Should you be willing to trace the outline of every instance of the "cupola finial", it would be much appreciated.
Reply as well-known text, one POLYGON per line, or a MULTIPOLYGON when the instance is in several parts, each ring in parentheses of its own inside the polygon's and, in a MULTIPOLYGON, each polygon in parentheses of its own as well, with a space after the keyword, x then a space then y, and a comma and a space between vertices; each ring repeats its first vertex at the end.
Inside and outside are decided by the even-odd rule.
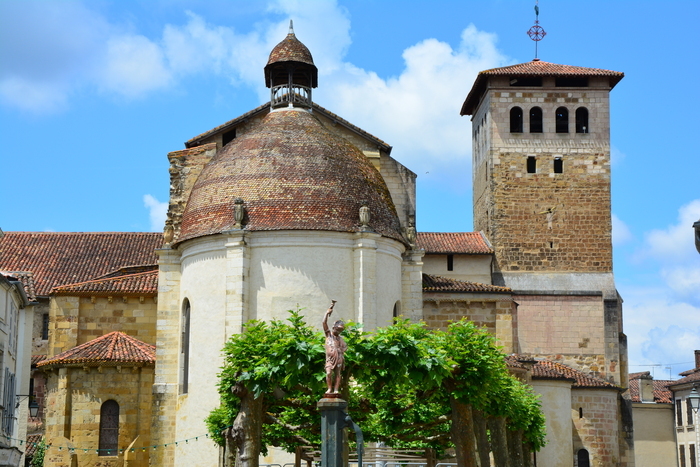
POLYGON ((290 23, 289 30, 288 34, 290 35, 294 35, 293 21, 294 20, 290 19, 290 23))

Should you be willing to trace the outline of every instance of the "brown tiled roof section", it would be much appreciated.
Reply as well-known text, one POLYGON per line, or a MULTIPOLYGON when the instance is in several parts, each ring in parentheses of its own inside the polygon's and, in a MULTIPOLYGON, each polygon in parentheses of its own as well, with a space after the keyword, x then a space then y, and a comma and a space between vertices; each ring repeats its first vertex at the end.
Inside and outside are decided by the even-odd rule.
POLYGON ((314 65, 312 56, 308 48, 300 41, 296 37, 294 33, 291 30, 290 33, 279 43, 274 47, 269 56, 267 64, 268 65, 281 62, 300 62, 310 65, 314 65))
POLYGON ((397 214, 387 187, 382 177, 360 150, 343 138, 332 134, 310 112, 294 110, 272 111, 250 132, 238 137, 218 152, 202 171, 192 190, 184 212, 180 235, 177 242, 230 230, 234 226, 233 209, 235 198, 244 199, 246 211, 245 228, 250 231, 273 230, 321 230, 351 232, 360 231, 359 212, 363 200, 369 205, 371 216, 370 227, 381 235, 403 241, 397 214))
POLYGON ((32 272, 22 271, 0 271, 0 273, 9 279, 15 279, 21 283, 29 301, 36 301, 36 290, 34 278, 32 272))
POLYGON ((67 366, 109 366, 119 364, 147 365, 155 365, 155 346, 146 343, 119 331, 114 331, 68 350, 42 362, 37 366, 44 368, 67 366))
POLYGON ((35 366, 46 359, 46 355, 32 355, 31 360, 31 366, 35 366))
POLYGON ((624 77, 624 73, 610 70, 557 64, 538 60, 534 60, 529 62, 481 71, 478 75, 462 107, 461 115, 472 115, 476 108, 482 95, 486 89, 486 84, 489 76, 541 76, 570 77, 591 77, 596 76, 609 77, 610 86, 611 90, 624 77))
MULTIPOLYGON (((654 403, 673 403, 672 397, 672 393, 668 388, 669 385, 675 383, 675 381, 667 380, 654 380, 652 380, 654 403)), ((640 391, 640 376, 650 376, 650 371, 637 373, 629 374, 629 386, 627 391, 622 395, 626 398, 628 398, 633 402, 642 402, 640 391)))
POLYGON ((426 274, 424 273, 422 277, 422 288, 424 292, 462 293, 510 293, 513 291, 510 288, 506 287, 457 280, 440 276, 426 274))
POLYGON ((52 294, 59 295, 92 296, 105 296, 115 294, 122 296, 145 295, 156 295, 158 282, 158 270, 149 270, 149 271, 100 279, 62 286, 52 289, 52 294))
POLYGON ((47 296, 53 287, 87 281, 103 275, 122 267, 133 265, 158 264, 155 250, 163 244, 162 233, 116 232, 5 232, 5 236, 0 240, 0 269, 7 270, 32 271, 34 278, 37 296, 47 296))
POLYGON ((596 377, 588 375, 580 371, 563 364, 546 360, 539 360, 534 366, 532 370, 532 379, 554 379, 571 380, 573 383, 572 388, 603 388, 620 389, 619 387, 611 383, 596 377))
POLYGON ((691 383, 695 383, 700 382, 700 371, 697 369, 693 369, 679 374, 686 376, 685 377, 671 382, 670 386, 674 386, 686 384, 691 383))
POLYGON ((488 241, 482 232, 420 232, 417 234, 416 245, 417 247, 425 250, 426 254, 493 254, 493 249, 488 241))
POLYGON ((31 435, 27 435, 26 439, 26 443, 25 458, 31 458, 34 456, 41 441, 42 435, 40 434, 33 434, 31 435))
MULTIPOLYGON (((255 116, 262 113, 268 113, 270 110, 270 103, 268 102, 240 116, 214 128, 198 135, 185 142, 185 148, 191 148, 199 145, 206 139, 217 133, 226 131, 255 116)), ((313 102, 313 111, 319 113, 332 121, 345 127, 355 133, 371 141, 375 144, 383 151, 390 155, 392 148, 390 145, 379 138, 356 126, 338 115, 323 107, 313 102)))

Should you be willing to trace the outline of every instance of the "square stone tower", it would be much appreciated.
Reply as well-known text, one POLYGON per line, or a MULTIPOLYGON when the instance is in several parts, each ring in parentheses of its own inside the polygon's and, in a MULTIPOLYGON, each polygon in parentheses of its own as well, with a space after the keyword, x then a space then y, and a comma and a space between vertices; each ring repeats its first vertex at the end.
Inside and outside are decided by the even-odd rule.
POLYGON ((624 77, 623 73, 600 69, 553 64, 536 59, 531 62, 483 71, 478 76, 462 107, 461 115, 472 115, 474 228, 484 232, 494 247, 493 284, 512 287, 518 303, 518 330, 521 352, 555 359, 618 383, 625 379, 620 367, 626 359, 620 299, 615 289, 612 267, 612 248, 610 190, 610 127, 609 92, 624 77))

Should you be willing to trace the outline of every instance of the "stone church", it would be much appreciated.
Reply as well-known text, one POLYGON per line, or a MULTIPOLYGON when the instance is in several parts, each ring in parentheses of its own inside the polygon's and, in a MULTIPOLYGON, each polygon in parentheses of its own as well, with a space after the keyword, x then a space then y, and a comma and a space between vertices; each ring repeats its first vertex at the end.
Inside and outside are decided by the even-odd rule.
POLYGON ((339 318, 360 322, 368 332, 402 316, 439 328, 464 316, 492 332, 509 356, 509 362, 543 397, 549 444, 535 456, 538 466, 634 466, 631 415, 620 393, 627 385, 627 349, 622 327, 622 303, 614 284, 611 243, 609 94, 623 73, 538 61, 482 71, 462 105, 460 114, 472 117, 474 232, 442 233, 416 232, 416 175, 391 155, 391 146, 312 101, 312 91, 320 83, 311 53, 291 32, 272 51, 263 73, 271 101, 186 142, 185 149, 170 153, 170 202, 164 234, 7 232, 0 242, 0 270, 31 272, 43 287, 38 297, 43 326, 35 327, 36 379, 45 378, 44 427, 49 444, 46 465, 163 466, 212 466, 218 463, 218 448, 208 439, 204 419, 219 402, 215 383, 225 341, 249 320, 286 319, 287 310, 302 306, 309 322, 314 324, 333 298, 339 318))

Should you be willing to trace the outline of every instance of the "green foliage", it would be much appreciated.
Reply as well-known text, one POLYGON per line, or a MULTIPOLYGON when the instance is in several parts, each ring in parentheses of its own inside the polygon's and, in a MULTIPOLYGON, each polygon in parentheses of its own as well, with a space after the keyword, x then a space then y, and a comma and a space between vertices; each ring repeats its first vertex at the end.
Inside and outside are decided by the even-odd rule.
POLYGON ((46 439, 42 437, 42 438, 36 449, 31 461, 31 467, 42 467, 44 464, 44 460, 47 447, 45 440, 46 439))
MULTIPOLYGON (((502 352, 496 347, 493 336, 464 320, 450 325, 446 331, 429 330, 423 325, 399 319, 393 325, 365 334, 357 324, 348 323, 343 335, 348 345, 343 379, 349 414, 361 426, 366 441, 382 441, 396 448, 434 448, 439 455, 452 445, 450 438, 450 396, 494 416, 506 417, 509 428, 523 431, 527 440, 535 450, 544 443, 544 421, 538 400, 529 387, 509 375, 502 352)), ((298 311, 291 311, 288 321, 248 322, 244 333, 232 336, 224 349, 225 360, 218 386, 222 404, 209 415, 207 422, 212 438, 219 444, 226 442, 220 431, 232 424, 238 412, 240 401, 230 388, 241 385, 264 400, 263 450, 272 445, 291 451, 298 445, 320 445, 320 417, 316 404, 325 391, 323 334, 307 325, 298 311)))

